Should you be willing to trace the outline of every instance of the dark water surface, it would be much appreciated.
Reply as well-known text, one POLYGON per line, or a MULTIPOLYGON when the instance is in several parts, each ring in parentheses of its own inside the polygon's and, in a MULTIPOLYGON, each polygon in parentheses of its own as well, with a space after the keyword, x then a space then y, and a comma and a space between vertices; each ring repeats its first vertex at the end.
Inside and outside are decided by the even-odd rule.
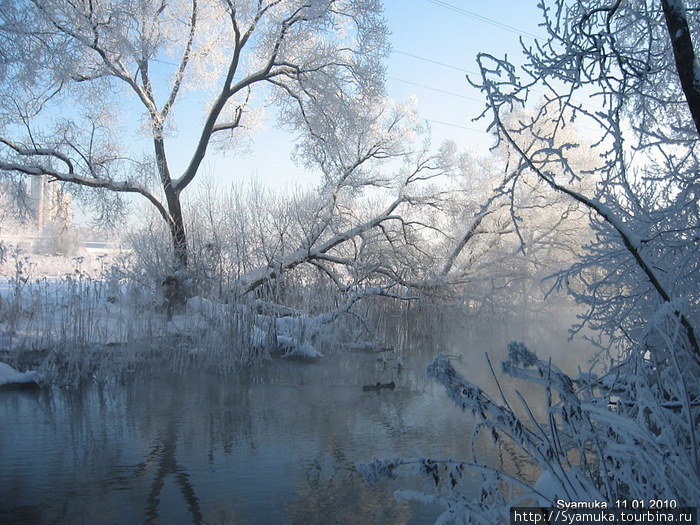
POLYGON ((413 456, 468 458, 473 420, 450 404, 441 386, 426 378, 424 370, 434 353, 409 357, 400 371, 391 355, 384 363, 375 354, 340 352, 313 363, 276 359, 254 374, 230 375, 203 371, 183 373, 164 366, 145 368, 104 384, 91 383, 72 389, 52 387, 34 391, 0 391, 0 523, 432 523, 439 513, 439 508, 394 500, 393 493, 397 488, 433 489, 410 468, 397 478, 368 488, 355 470, 355 463, 376 457, 413 456), (394 380, 395 390, 363 391, 362 385, 394 380))

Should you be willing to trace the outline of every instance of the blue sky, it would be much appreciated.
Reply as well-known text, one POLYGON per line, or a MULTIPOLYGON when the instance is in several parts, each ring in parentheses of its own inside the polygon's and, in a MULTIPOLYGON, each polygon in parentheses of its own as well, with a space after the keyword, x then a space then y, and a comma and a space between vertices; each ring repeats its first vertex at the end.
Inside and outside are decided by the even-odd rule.
MULTIPOLYGON (((415 96, 420 116, 429 122, 435 147, 446 140, 453 140, 460 149, 486 154, 494 139, 485 132, 486 121, 471 121, 485 108, 480 92, 469 85, 464 75, 477 70, 475 57, 480 50, 517 60, 521 56, 519 38, 543 33, 538 26, 541 16, 536 0, 481 0, 470 2, 463 0, 385 0, 384 5, 393 51, 387 61, 387 94, 399 102, 415 96)), ((247 183, 253 180, 262 185, 283 190, 315 186, 321 177, 298 166, 290 159, 293 148, 292 136, 276 128, 272 117, 266 129, 254 131, 249 151, 234 150, 225 156, 210 148, 202 172, 184 195, 192 196, 205 174, 211 174, 222 183, 247 183)), ((167 148, 173 174, 177 176, 190 160, 193 142, 196 138, 197 126, 187 129, 186 121, 201 122, 201 113, 196 114, 191 101, 187 110, 194 112, 183 120, 178 119, 177 132, 167 140, 167 148)), ((83 224, 88 218, 82 211, 76 210, 75 220, 83 224)))
MULTIPOLYGON (((486 152, 492 140, 483 130, 485 123, 470 121, 484 108, 480 93, 465 80, 466 71, 476 71, 476 54, 480 51, 517 58, 520 54, 519 37, 542 33, 538 25, 541 17, 536 0, 496 0, 467 2, 463 0, 385 0, 385 14, 391 34, 390 41, 394 50, 387 63, 387 90, 390 98, 401 101, 415 95, 421 116, 430 122, 434 144, 447 140, 454 140, 461 149, 486 152)), ((257 179, 263 184, 280 187, 307 186, 318 180, 317 175, 301 170, 290 161, 292 146, 289 136, 273 128, 255 134, 250 154, 208 160, 209 169, 226 180, 257 179)))
POLYGON ((422 116, 430 121, 435 139, 452 139, 464 147, 487 148, 491 141, 485 133, 466 130, 456 126, 484 130, 483 124, 470 121, 484 109, 481 94, 469 85, 465 78, 466 72, 477 73, 476 56, 480 50, 501 56, 506 53, 514 59, 519 55, 519 37, 538 33, 540 16, 535 0, 498 0, 467 2, 460 0, 413 0, 406 2, 390 0, 385 3, 385 13, 392 33, 391 40, 394 51, 389 59, 387 87, 391 97, 400 100, 414 94, 418 99, 422 116))

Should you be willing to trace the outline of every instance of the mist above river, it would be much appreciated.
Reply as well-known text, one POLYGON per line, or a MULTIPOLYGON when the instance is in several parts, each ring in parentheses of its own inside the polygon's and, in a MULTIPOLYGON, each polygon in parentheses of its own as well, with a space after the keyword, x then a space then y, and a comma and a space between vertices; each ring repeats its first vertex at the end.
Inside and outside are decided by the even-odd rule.
MULTIPOLYGON (((475 420, 452 405, 440 385, 425 377, 425 368, 438 352, 450 355, 458 371, 487 390, 496 391, 484 353, 488 352, 495 368, 505 356, 505 344, 520 333, 532 348, 584 366, 582 341, 552 347, 550 340, 562 341, 563 322, 520 326, 516 319, 506 322, 493 317, 493 327, 482 321, 443 326, 433 334, 426 334, 425 324, 415 323, 416 331, 391 350, 374 352, 326 349, 326 357, 314 361, 276 358, 259 368, 230 374, 192 361, 188 367, 161 359, 134 370, 115 370, 112 378, 65 387, 4 391, 0 401, 0 431, 0 521, 49 521, 260 523, 317 523, 342 522, 421 523, 435 519, 440 511, 433 506, 394 500, 393 492, 400 488, 434 491, 434 487, 409 468, 373 487, 364 484, 355 467, 358 462, 380 457, 469 459, 475 420), (391 383, 395 388, 362 389, 366 386, 391 383)), ((538 473, 505 445, 477 439, 478 457, 530 479, 538 473)), ((507 381, 499 375, 500 381, 528 396, 533 387, 514 380, 507 381)), ((476 478, 463 484, 461 491, 477 493, 476 478)), ((535 412, 543 408, 534 393, 535 412)))

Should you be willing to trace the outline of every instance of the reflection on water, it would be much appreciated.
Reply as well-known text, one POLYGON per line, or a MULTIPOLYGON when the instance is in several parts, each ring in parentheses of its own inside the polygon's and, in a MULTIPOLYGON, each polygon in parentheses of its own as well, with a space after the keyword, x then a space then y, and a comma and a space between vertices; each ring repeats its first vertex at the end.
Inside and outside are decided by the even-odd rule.
POLYGON ((439 387, 424 379, 424 368, 430 356, 416 356, 400 372, 393 361, 382 363, 374 355, 350 353, 309 364, 277 359, 254 377, 224 376, 203 372, 180 374, 166 368, 143 370, 105 384, 87 384, 75 389, 49 388, 38 391, 2 391, 0 403, 0 522, 229 523, 418 523, 434 519, 437 509, 395 501, 392 492, 399 487, 430 488, 410 473, 403 479, 388 481, 377 487, 366 487, 354 469, 355 463, 379 455, 463 457, 473 423, 449 405, 439 387), (364 392, 361 385, 382 380, 396 380, 397 389, 364 392))
MULTIPOLYGON (((414 472, 367 488, 353 466, 374 456, 426 457, 468 459, 473 421, 450 404, 440 386, 425 378, 425 367, 435 354, 431 351, 406 357, 401 371, 392 358, 384 363, 371 354, 342 353, 311 364, 277 359, 253 375, 224 375, 205 372, 177 373, 166 367, 144 369, 102 384, 90 383, 77 388, 47 388, 37 391, 0 391, 0 523, 55 522, 164 523, 432 523, 439 509, 395 500, 392 493, 398 488, 433 489, 414 472), (395 380, 396 390, 363 391, 362 385, 395 380)), ((473 352, 455 364, 479 384, 489 381, 485 361, 463 340, 465 352, 473 352)), ((479 456, 518 471, 523 466, 485 440, 479 456)), ((478 490, 473 481, 465 490, 478 490)))

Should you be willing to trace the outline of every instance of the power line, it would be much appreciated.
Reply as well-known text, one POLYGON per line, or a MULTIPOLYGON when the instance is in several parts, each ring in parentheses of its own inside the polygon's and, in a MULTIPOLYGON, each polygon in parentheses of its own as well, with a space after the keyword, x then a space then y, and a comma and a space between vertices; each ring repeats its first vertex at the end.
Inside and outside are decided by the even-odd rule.
MULTIPOLYGON (((392 80, 438 92, 465 99, 482 103, 484 102, 483 100, 463 95, 449 91, 422 84, 417 83, 394 77, 390 76, 388 78, 392 80)), ((476 132, 483 133, 489 133, 485 131, 475 128, 465 126, 432 119, 425 119, 427 122, 476 132)))
POLYGON ((442 62, 431 59, 396 49, 392 49, 392 53, 399 54, 407 56, 423 61, 438 65, 459 71, 475 75, 479 75, 479 73, 474 71, 469 70, 442 62))
MULTIPOLYGON (((449 64, 424 57, 418 55, 395 49, 392 49, 391 53, 399 54, 407 56, 423 61, 438 65, 455 70, 461 71, 470 74, 474 75, 481 76, 481 73, 470 70, 465 69, 449 64)), ((529 89, 533 92, 543 94, 541 93, 545 93, 541 90, 531 88, 529 89)), ((431 88, 427 86, 416 84, 422 87, 426 87, 429 89, 434 89, 440 91, 436 88, 431 88)), ((398 80, 404 82, 411 83, 404 80, 394 78, 394 80, 398 80)), ((482 99, 477 101, 482 102, 482 99)), ((456 96, 462 96, 461 94, 456 96)))
POLYGON ((425 119, 426 121, 431 123, 443 125, 451 127, 458 128, 475 132, 489 134, 487 131, 480 129, 450 123, 431 119, 425 119))
POLYGON ((471 97, 457 93, 430 86, 423 84, 417 83, 391 76, 386 77, 391 80, 426 89, 446 94, 468 100, 483 103, 484 101, 475 97, 471 97))
POLYGON ((490 18, 456 6, 441 0, 425 0, 428 2, 452 11, 472 18, 494 26, 507 31, 533 39, 539 38, 536 35, 490 18))

